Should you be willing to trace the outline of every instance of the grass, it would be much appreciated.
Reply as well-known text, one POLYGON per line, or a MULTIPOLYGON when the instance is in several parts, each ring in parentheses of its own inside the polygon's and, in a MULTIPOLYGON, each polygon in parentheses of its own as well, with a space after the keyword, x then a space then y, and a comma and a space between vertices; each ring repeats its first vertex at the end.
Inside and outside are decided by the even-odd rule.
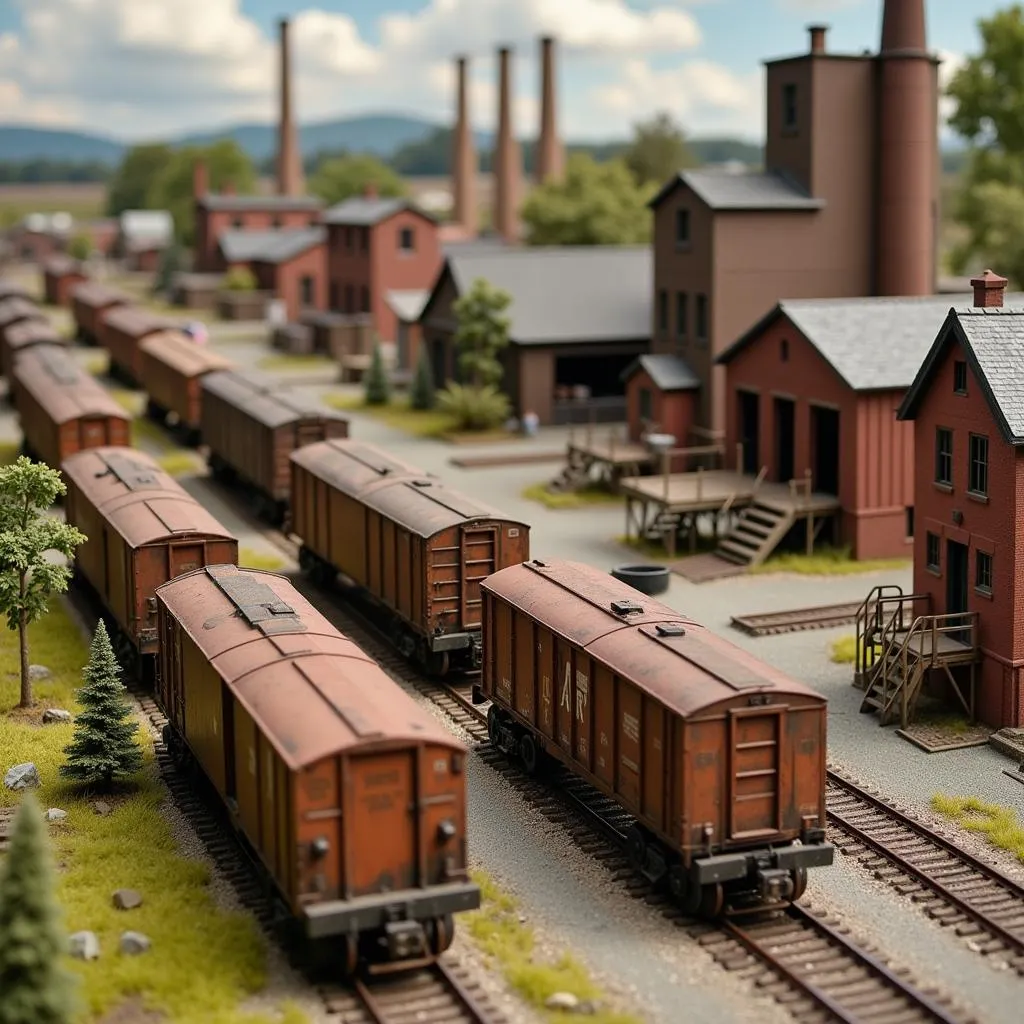
POLYGON ((257 368, 268 371, 309 370, 318 370, 338 367, 336 362, 329 357, 319 354, 272 354, 261 357, 256 363, 257 368))
POLYGON ((9 442, 0 443, 0 465, 8 465, 14 462, 18 456, 19 446, 17 443, 9 442))
MULTIPOLYGON (((71 723, 40 727, 22 713, 9 714, 18 699, 17 634, 6 629, 0 632, 0 663, 7 668, 0 675, 0 769, 31 759, 41 773, 41 805, 64 808, 67 818, 49 828, 59 869, 58 893, 67 932, 90 928, 100 937, 101 959, 93 964, 68 959, 69 968, 81 979, 80 994, 85 1013, 80 1019, 92 1022, 127 1001, 138 997, 147 1010, 163 1013, 169 1022, 203 1021, 212 1024, 271 1024, 266 1017, 241 1012, 237 1007, 265 983, 266 946, 250 916, 218 909, 208 892, 209 872, 205 865, 178 856, 171 828, 159 810, 166 794, 158 779, 150 738, 140 730, 139 743, 145 748, 146 764, 133 786, 106 798, 115 808, 111 814, 99 817, 90 807, 92 796, 61 781, 57 772, 73 730, 71 723), (138 958, 117 953, 119 934, 128 927, 142 931, 152 939, 152 950, 138 958), (144 904, 129 916, 112 908, 111 893, 118 887, 136 888, 143 894, 144 904), (211 970, 211 951, 216 951, 216 970, 211 970)), ((29 629, 32 662, 46 665, 54 675, 34 687, 39 707, 60 706, 75 712, 74 692, 88 656, 85 640, 61 601, 54 601, 46 618, 29 629)), ((16 803, 19 795, 0 788, 0 804, 16 803)), ((290 1020, 295 1024, 305 1019, 290 1008, 290 1020)))
POLYGON ((858 650, 857 643, 857 638, 855 634, 848 634, 839 638, 829 645, 829 656, 831 661, 838 664, 850 664, 855 662, 858 650))
POLYGON ((273 572, 279 571, 285 567, 285 561, 277 555, 242 546, 239 551, 239 566, 252 569, 273 572))
POLYGON ((107 373, 109 368, 109 358, 107 353, 97 353, 84 360, 82 364, 85 371, 89 374, 95 377, 101 376, 107 373))
POLYGON ((568 953, 553 962, 545 961, 537 954, 533 932, 521 922, 516 900, 502 892, 484 872, 474 872, 474 879, 481 888, 482 902, 481 908, 466 915, 466 926, 478 946, 487 957, 498 965, 510 986, 546 1020, 553 1023, 568 1020, 576 1014, 544 1008, 545 1001, 555 992, 568 992, 595 1006, 595 1013, 586 1015, 585 1019, 596 1024, 639 1024, 638 1018, 600 1008, 601 992, 591 980, 585 968, 568 953))
POLYGON ((836 576, 905 569, 910 565, 909 560, 897 559, 856 560, 850 557, 849 549, 823 547, 811 555, 789 552, 784 552, 771 556, 762 563, 747 570, 753 574, 786 572, 804 575, 836 576))
POLYGON ((934 711, 918 714, 916 724, 942 730, 954 736, 962 736, 968 733, 974 727, 967 717, 955 712, 934 711))
POLYGON ((417 410, 410 407, 407 399, 399 399, 383 406, 368 406, 361 395, 328 394, 323 399, 326 404, 335 409, 342 411, 357 411, 373 417, 394 428, 419 437, 439 437, 453 432, 454 420, 449 414, 436 410, 417 410))
POLYGON ((183 449, 164 453, 155 459, 163 471, 173 478, 195 473, 200 465, 198 456, 193 452, 183 449))
POLYGON ((128 413, 134 417, 140 416, 143 410, 145 402, 144 395, 140 392, 130 390, 122 388, 114 387, 109 389, 111 395, 118 404, 128 413))
POLYGON ((103 183, 12 183, 0 186, 0 227, 12 226, 31 213, 69 212, 75 219, 89 220, 103 217, 106 197, 106 189, 103 183))
POLYGON ((563 492, 555 492, 548 489, 548 485, 542 482, 528 487, 522 492, 522 498, 540 503, 550 509, 574 509, 594 505, 613 503, 620 503, 622 499, 621 495, 596 482, 589 484, 575 491, 563 492))
POLYGON ((1011 853, 1024 864, 1024 832, 1013 810, 972 797, 949 796, 941 793, 932 797, 931 804, 934 810, 957 823, 962 828, 983 835, 991 845, 1011 853))

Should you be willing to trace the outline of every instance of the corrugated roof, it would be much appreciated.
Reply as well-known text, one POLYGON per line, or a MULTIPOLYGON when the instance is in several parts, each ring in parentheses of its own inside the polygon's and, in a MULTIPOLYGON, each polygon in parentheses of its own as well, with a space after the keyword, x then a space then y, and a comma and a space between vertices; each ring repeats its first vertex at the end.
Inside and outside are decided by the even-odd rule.
POLYGON ((124 293, 95 280, 87 279, 76 284, 72 289, 70 294, 72 299, 94 308, 98 308, 118 304, 127 304, 132 300, 124 293))
POLYGON ((409 200, 398 197, 394 198, 388 197, 369 198, 360 196, 347 199, 328 208, 324 215, 324 223, 338 225, 369 226, 374 225, 404 209, 416 209, 409 200))
POLYGON ((738 173, 722 170, 703 169, 683 171, 668 182, 650 202, 650 206, 656 206, 680 184, 686 185, 712 210, 805 210, 812 211, 824 207, 824 201, 813 197, 782 173, 776 172, 750 172, 738 173))
POLYGON ((643 370, 650 376, 653 383, 660 391, 667 392, 698 389, 701 385, 700 379, 685 360, 680 356, 669 354, 646 354, 640 356, 623 371, 620 378, 626 382, 639 370, 643 370))
POLYGON ((210 211, 237 212, 268 210, 274 212, 301 211, 316 211, 322 209, 323 203, 319 198, 311 196, 256 195, 238 195, 208 194, 197 201, 210 211))
POLYGON ((232 368, 233 362, 221 354, 205 346, 198 345, 187 335, 175 330, 166 330, 149 335, 139 342, 139 351, 160 363, 187 377, 199 376, 212 371, 232 368))
POLYGON ((333 439, 304 446, 291 453, 290 460, 349 496, 358 496, 369 486, 382 480, 400 476, 422 477, 427 475, 421 469, 374 445, 353 439, 333 439))
POLYGON ((50 344, 37 344, 16 353, 12 373, 18 384, 33 396, 52 422, 60 424, 86 416, 98 416, 121 419, 127 422, 130 418, 106 389, 77 363, 66 347, 50 344))
POLYGON ((388 305, 400 320, 413 324, 420 316, 430 294, 429 289, 417 289, 415 290, 392 290, 386 292, 385 299, 388 305))

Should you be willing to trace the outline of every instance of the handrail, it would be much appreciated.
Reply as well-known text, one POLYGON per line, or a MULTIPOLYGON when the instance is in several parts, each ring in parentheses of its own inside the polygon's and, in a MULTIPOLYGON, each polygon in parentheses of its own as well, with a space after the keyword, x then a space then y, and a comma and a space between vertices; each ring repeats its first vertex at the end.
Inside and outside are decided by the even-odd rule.
MULTIPOLYGON (((855 678, 860 679, 870 666, 868 663, 866 641, 868 632, 867 627, 868 616, 874 611, 875 604, 884 597, 885 591, 889 589, 895 590, 895 597, 901 597, 903 593, 901 586, 896 584, 884 584, 873 587, 857 611, 855 622, 856 647, 855 652, 855 678)), ((872 645, 871 665, 874 665, 874 645, 872 645)))
POLYGON ((767 475, 768 469, 767 465, 763 465, 756 477, 752 489, 752 493, 756 494, 767 475))
MULTIPOLYGON (((901 712, 901 723, 905 726, 909 720, 909 664, 912 638, 930 633, 931 637, 927 664, 930 669, 936 667, 936 654, 939 637, 952 633, 962 633, 966 629, 969 635, 967 645, 970 649, 975 647, 975 637, 979 615, 978 611, 969 611, 920 616, 916 618, 901 646, 900 657, 902 672, 902 684, 900 688, 901 712), (954 624, 953 620, 960 620, 958 624, 954 624), (940 621, 947 624, 940 626, 940 621)), ((923 649, 914 651, 918 661, 923 657, 923 649)), ((883 698, 883 706, 887 703, 883 698)))

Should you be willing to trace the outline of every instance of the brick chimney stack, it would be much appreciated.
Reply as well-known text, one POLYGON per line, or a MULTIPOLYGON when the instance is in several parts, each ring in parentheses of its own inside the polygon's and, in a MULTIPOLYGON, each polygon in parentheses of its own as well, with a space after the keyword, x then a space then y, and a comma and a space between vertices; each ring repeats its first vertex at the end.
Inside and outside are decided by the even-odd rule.
POLYGON ((810 52, 813 54, 822 54, 826 52, 826 35, 829 27, 825 25, 810 25, 808 29, 810 40, 810 52))
POLYGON ((510 242, 518 241, 519 235, 517 213, 520 189, 521 159, 518 143, 514 136, 512 118, 511 50, 507 47, 498 49, 499 67, 499 99, 498 122, 493 164, 494 182, 494 225, 496 232, 510 242))
POLYGON ((541 57, 541 116, 540 132, 537 149, 535 175, 537 182, 541 184, 550 179, 559 179, 564 171, 565 154, 558 135, 557 126, 557 87, 555 57, 555 40, 549 36, 540 39, 541 57))
POLYGON ((209 191, 209 182, 207 166, 204 160, 200 159, 195 161, 193 168, 193 195, 194 199, 200 199, 206 196, 209 191))
POLYGON ((995 308, 1003 306, 1005 289, 1008 283, 1007 279, 996 274, 991 269, 986 269, 981 276, 971 280, 971 284, 974 291, 974 307, 981 308, 995 308))
POLYGON ((222 195, 231 196, 236 195, 236 189, 234 183, 230 178, 224 182, 221 192, 222 195))
POLYGON ((292 106, 289 34, 289 19, 280 19, 279 24, 279 45, 280 67, 279 97, 280 103, 278 134, 277 173, 277 191, 279 195, 292 196, 300 195, 304 189, 302 164, 292 106))
POLYGON ((379 194, 377 183, 373 181, 368 181, 363 188, 363 197, 372 200, 378 198, 379 194))
POLYGON ((457 99, 456 122, 453 140, 452 173, 453 203, 453 216, 456 223, 461 224, 468 235, 475 236, 478 229, 478 216, 477 183, 478 163, 469 111, 468 90, 468 58, 459 56, 456 60, 457 78, 457 99))

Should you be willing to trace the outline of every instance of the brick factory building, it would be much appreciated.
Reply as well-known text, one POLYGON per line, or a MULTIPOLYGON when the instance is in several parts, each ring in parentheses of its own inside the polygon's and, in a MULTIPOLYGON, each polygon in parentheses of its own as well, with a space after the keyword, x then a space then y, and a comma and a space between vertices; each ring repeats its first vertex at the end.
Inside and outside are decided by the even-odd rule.
POLYGON ((326 230, 321 226, 280 232, 270 245, 259 250, 253 257, 250 264, 259 288, 273 292, 276 298, 284 302, 288 319, 294 321, 307 311, 325 309, 327 295, 327 264, 325 246, 326 230))

